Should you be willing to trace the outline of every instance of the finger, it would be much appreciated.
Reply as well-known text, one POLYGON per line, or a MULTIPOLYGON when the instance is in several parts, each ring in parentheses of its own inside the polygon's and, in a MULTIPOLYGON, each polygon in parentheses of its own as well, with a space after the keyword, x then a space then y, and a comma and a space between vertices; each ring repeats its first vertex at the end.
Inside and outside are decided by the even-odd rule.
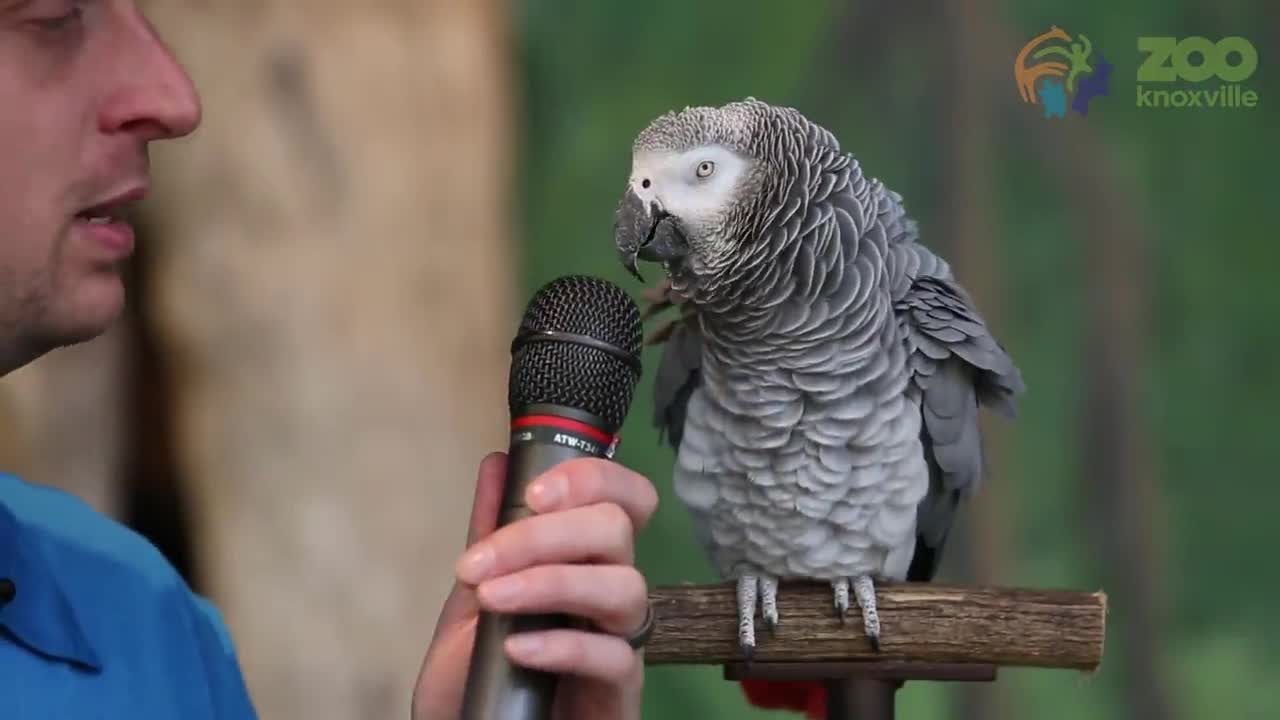
POLYGON ((611 683, 620 683, 633 676, 642 657, 621 638, 605 634, 566 629, 522 632, 508 637, 503 647, 512 661, 523 666, 559 674, 569 674, 596 679, 611 683))
POLYGON ((533 515, 501 527, 471 547, 458 563, 456 570, 458 578, 466 583, 477 584, 487 578, 514 572, 533 565, 578 562, 598 562, 608 564, 632 564, 634 552, 634 533, 628 517, 616 504, 603 503, 585 507, 573 508, 548 515, 533 515))
POLYGON ((493 532, 497 525, 504 487, 507 458, 506 453, 494 452, 484 457, 479 466, 466 543, 468 548, 477 541, 493 532))
POLYGON ((605 502, 617 504, 627 513, 633 526, 637 531, 643 528, 656 510, 658 499, 656 489, 647 478, 617 463, 596 458, 582 458, 563 462, 550 469, 532 482, 526 492, 526 503, 537 512, 542 513, 605 502))
POLYGON ((477 588, 477 595, 482 608, 502 613, 565 613, 589 619, 605 633, 630 634, 644 622, 648 608, 647 584, 640 572, 629 565, 582 565, 563 564, 538 566, 482 582, 477 588))
MULTIPOLYGON (((468 547, 478 540, 491 533, 496 526, 503 488, 506 457, 505 453, 495 452, 483 458, 479 466, 466 542, 468 547)), ((437 633, 442 628, 446 628, 461 619, 473 615, 477 606, 473 588, 461 583, 456 583, 442 605, 437 624, 437 633)))

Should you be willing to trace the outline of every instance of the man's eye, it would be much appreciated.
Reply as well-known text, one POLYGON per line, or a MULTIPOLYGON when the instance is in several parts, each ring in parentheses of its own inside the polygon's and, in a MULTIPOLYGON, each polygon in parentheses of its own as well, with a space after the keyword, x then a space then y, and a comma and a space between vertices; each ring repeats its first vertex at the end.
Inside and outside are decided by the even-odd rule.
POLYGON ((62 15, 54 17, 33 19, 31 22, 42 30, 49 32, 58 32, 70 29, 79 25, 83 17, 83 8, 77 4, 73 9, 62 15))

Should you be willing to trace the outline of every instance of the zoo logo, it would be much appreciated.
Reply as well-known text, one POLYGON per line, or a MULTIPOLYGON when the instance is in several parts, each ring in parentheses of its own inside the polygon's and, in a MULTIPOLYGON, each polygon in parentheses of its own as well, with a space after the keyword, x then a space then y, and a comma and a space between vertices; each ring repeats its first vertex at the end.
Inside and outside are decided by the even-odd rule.
POLYGON ((1055 24, 1025 44, 1017 54, 1014 63, 1014 76, 1022 100, 1029 104, 1043 104, 1043 117, 1065 118, 1068 105, 1082 116, 1086 117, 1091 99, 1108 95, 1110 75, 1113 68, 1099 52, 1095 52, 1087 35, 1079 34, 1074 38, 1055 24), (1049 60, 1028 66, 1027 61, 1029 56, 1037 61, 1052 56, 1060 57, 1065 61, 1049 60))
POLYGON ((1206 107, 1223 109, 1252 108, 1257 106, 1258 96, 1255 90, 1245 88, 1239 84, 1253 76, 1258 64, 1258 52, 1251 42, 1240 36, 1225 37, 1215 42, 1201 36, 1191 36, 1179 40, 1173 37, 1138 37, 1138 50, 1147 56, 1137 70, 1137 106, 1141 108, 1161 108, 1206 107), (1145 87, 1141 83, 1202 83, 1215 78, 1222 82, 1215 90, 1182 88, 1170 90, 1145 87))

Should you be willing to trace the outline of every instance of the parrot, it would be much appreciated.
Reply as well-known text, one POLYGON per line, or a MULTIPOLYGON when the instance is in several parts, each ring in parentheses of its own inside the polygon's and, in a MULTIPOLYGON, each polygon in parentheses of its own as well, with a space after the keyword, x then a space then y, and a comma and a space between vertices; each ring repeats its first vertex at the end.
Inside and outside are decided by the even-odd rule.
POLYGON ((925 246, 900 194, 869 174, 832 133, 795 109, 748 97, 718 106, 693 106, 663 113, 634 136, 627 182, 614 214, 614 247, 628 274, 645 284, 638 262, 656 263, 664 271, 660 284, 644 289, 644 320, 672 310, 676 316, 644 341, 661 347, 652 393, 657 436, 675 451, 671 488, 691 517, 696 540, 719 577, 736 585, 737 645, 748 660, 756 649, 756 611, 771 631, 779 626, 779 582, 800 579, 830 584, 834 614, 848 623, 851 590, 869 647, 879 653, 882 639, 875 592, 880 584, 932 581, 960 506, 977 490, 986 472, 979 408, 1013 419, 1026 386, 1019 370, 943 257, 925 246))

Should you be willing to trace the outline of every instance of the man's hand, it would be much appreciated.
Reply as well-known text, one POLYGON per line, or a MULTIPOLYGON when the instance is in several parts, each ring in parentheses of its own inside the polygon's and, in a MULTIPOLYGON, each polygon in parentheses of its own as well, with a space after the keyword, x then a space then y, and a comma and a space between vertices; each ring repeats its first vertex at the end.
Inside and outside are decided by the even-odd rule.
POLYGON ((480 464, 465 553, 456 565, 457 580, 444 605, 416 685, 413 701, 413 720, 456 720, 460 713, 464 687, 474 643, 477 614, 480 609, 506 613, 566 613, 591 620, 600 632, 561 629, 511 636, 506 645, 508 657, 518 664, 561 674, 553 717, 564 720, 608 717, 626 720, 639 717, 643 674, 642 656, 622 638, 640 627, 646 618, 648 589, 644 578, 634 567, 634 536, 645 526, 658 504, 657 494, 649 480, 613 462, 593 459, 572 460, 558 465, 530 484, 525 500, 536 514, 495 530, 503 489, 506 455, 495 452, 480 464))

